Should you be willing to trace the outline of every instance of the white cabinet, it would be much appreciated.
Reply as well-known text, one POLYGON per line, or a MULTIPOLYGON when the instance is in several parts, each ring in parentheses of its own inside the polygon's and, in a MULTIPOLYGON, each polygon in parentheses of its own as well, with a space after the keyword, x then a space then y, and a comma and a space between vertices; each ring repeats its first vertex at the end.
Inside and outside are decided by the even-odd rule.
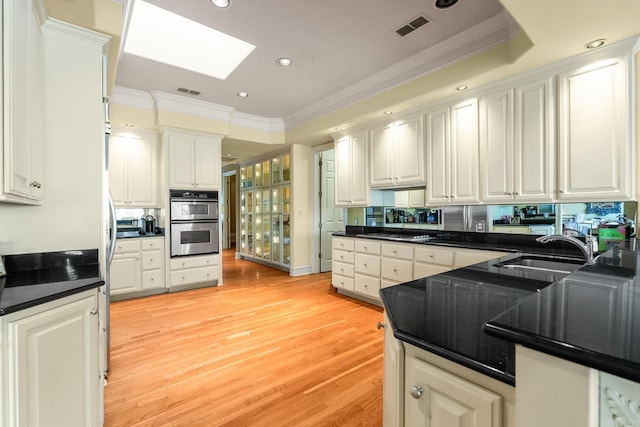
POLYGON ((482 188, 482 202, 497 203, 516 201, 523 202, 551 201, 554 197, 555 173, 554 91, 553 77, 541 80, 484 96, 480 98, 480 140, 482 188))
POLYGON ((628 58, 619 57, 598 62, 562 73, 559 77, 559 188, 558 199, 562 201, 577 200, 581 201, 616 200, 628 200, 635 197, 635 162, 633 144, 630 134, 630 87, 628 70, 628 58))
POLYGON ((425 189, 416 189, 414 190, 398 190, 394 192, 394 206, 397 207, 420 208, 425 208, 425 189))
POLYGON ((165 136, 168 141, 169 151, 169 184, 171 189, 184 189, 215 190, 220 189, 221 173, 221 137, 217 135, 188 132, 165 131, 165 136))
POLYGON ((367 178, 368 174, 367 167, 367 132, 362 132, 340 137, 335 143, 335 165, 336 169, 335 178, 335 206, 358 207, 367 207, 369 204, 369 187, 367 178))
POLYGON ((332 285, 336 288, 344 289, 351 292, 355 291, 354 278, 354 263, 355 259, 354 252, 354 238, 334 237, 332 239, 332 285))
POLYGON ((395 244, 383 243, 381 246, 381 288, 413 280, 413 255, 414 247, 410 244, 395 244))
POLYGON ((374 299, 379 300, 381 269, 380 251, 381 245, 378 241, 365 239, 355 239, 354 246, 355 251, 354 264, 354 286, 355 292, 374 299))
POLYGON ((188 288, 210 286, 217 285, 221 277, 219 255, 206 255, 202 256, 194 256, 178 258, 170 259, 169 290, 179 290, 183 288, 188 288))
POLYGON ((157 141, 157 136, 151 133, 147 134, 139 133, 135 134, 113 134, 109 141, 109 187, 116 207, 158 207, 158 185, 159 181, 158 166, 158 159, 159 145, 157 141))
POLYGON ((422 119, 419 115, 372 128, 370 132, 370 187, 375 188, 385 188, 419 186, 425 186, 425 168, 424 141, 422 119))
POLYGON ((504 425, 502 419, 503 405, 502 396, 415 357, 408 355, 405 360, 405 369, 404 400, 405 406, 404 421, 406 426, 453 427, 500 427, 504 425))
POLYGON ((404 381, 404 350, 401 342, 394 337, 392 327, 385 311, 384 316, 384 322, 383 373, 383 427, 397 427, 405 425, 403 421, 404 417, 403 399, 404 381))
POLYGON ((453 268, 459 268, 494 259, 507 255, 508 253, 494 251, 490 251, 470 249, 457 248, 455 251, 454 263, 453 268))
POLYGON ((164 267, 164 236, 151 237, 116 240, 116 247, 110 270, 110 297, 119 296, 134 297, 143 294, 155 293, 159 290, 166 291, 164 267))
POLYGON ((3 5, 2 27, 3 51, 3 84, 2 91, 4 102, 2 121, 3 129, 2 138, 4 152, 2 165, 4 170, 0 200, 10 202, 35 203, 43 198, 45 186, 43 179, 43 129, 44 125, 43 108, 43 38, 41 28, 41 20, 36 0, 4 0, 3 5))
POLYGON ((471 204, 479 202, 479 165, 478 103, 476 99, 471 99, 452 106, 428 112, 426 116, 428 181, 427 190, 427 204, 471 204))
POLYGON ((414 266, 413 279, 417 279, 443 273, 452 269, 453 267, 453 261, 455 253, 453 249, 449 248, 442 248, 426 245, 421 245, 416 247, 414 253, 414 266))
POLYGON ((99 364, 98 290, 94 289, 0 317, 0 369, 2 381, 2 389, 0 403, 0 424, 7 427, 32 426, 58 426, 81 427, 102 425, 103 389, 99 364))

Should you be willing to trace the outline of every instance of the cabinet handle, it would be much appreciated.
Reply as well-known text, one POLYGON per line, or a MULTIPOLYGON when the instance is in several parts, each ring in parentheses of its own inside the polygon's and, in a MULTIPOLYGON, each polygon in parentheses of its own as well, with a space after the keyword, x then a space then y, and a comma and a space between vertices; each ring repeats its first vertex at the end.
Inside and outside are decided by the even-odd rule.
POLYGON ((559 193, 564 193, 564 191, 565 190, 561 189, 560 188, 559 193))
POLYGON ((517 196, 519 195, 519 192, 515 192, 514 195, 517 196))
POLYGON ((394 267, 393 272, 397 274, 397 272, 398 272, 396 268, 395 269, 394 267))
POLYGON ((153 262, 153 259, 151 257, 150 262, 153 262))
POLYGON ((419 399, 421 396, 424 390, 421 386, 412 386, 409 391, 410 391, 410 395, 415 399, 419 399))
POLYGON ((429 258, 434 259, 435 258, 433 254, 429 255, 429 258))
POLYGON ((393 253, 397 255, 397 250, 393 250, 393 253))
POLYGON ((96 315, 98 312, 98 308, 95 308, 91 310, 90 313, 92 315, 96 315))
POLYGON ((30 186, 36 188, 41 188, 41 184, 40 183, 36 181, 33 181, 29 183, 30 186))
POLYGON ((385 327, 385 325, 379 321, 378 321, 376 325, 376 326, 378 330, 385 327))

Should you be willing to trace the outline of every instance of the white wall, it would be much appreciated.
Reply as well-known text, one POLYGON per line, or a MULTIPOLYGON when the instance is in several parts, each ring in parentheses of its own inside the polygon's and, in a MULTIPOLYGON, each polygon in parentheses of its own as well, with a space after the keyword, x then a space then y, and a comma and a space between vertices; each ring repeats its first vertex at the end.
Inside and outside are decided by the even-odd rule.
POLYGON ((102 104, 101 63, 102 45, 106 40, 78 29, 76 33, 57 30, 55 22, 48 21, 44 29, 44 175, 43 186, 45 197, 41 206, 28 206, 0 204, 0 253, 9 254, 98 248, 102 250, 104 233, 103 190, 104 140, 102 104), (78 34, 91 37, 90 42, 78 38, 78 34))
POLYGON ((314 180, 313 171, 313 151, 311 147, 294 144, 292 148, 292 198, 293 202, 292 223, 292 251, 291 270, 290 274, 294 276, 306 274, 310 274, 312 270, 311 249, 313 229, 313 184, 314 180))

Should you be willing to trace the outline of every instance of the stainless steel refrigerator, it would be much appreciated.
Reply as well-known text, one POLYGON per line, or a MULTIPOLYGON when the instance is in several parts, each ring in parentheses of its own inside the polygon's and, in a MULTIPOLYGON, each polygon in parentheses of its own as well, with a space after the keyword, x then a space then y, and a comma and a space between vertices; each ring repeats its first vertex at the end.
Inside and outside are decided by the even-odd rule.
POLYGON ((444 230, 455 231, 484 232, 488 231, 490 222, 488 206, 443 206, 442 225, 444 230))

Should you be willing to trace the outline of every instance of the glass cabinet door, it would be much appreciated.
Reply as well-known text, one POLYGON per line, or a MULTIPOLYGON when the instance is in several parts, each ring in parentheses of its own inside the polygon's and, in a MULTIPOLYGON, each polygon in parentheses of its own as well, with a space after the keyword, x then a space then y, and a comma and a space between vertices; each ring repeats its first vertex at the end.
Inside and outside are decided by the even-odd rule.
POLYGON ((244 167, 240 168, 240 185, 241 189, 249 189, 253 187, 254 171, 252 164, 244 167))
POLYGON ((280 195, 281 189, 278 187, 273 187, 271 193, 271 203, 272 207, 271 214, 271 241, 272 261, 282 264, 281 238, 280 240, 282 217, 281 200, 280 195))
POLYGON ((289 182, 290 180, 291 166, 291 161, 290 154, 284 154, 282 157, 282 180, 285 182, 289 182))
POLYGON ((255 186, 257 187, 262 185, 262 164, 257 162, 254 166, 255 174, 255 186))
POLYGON ((270 186, 271 184, 270 164, 270 160, 266 160, 262 162, 262 185, 265 186, 270 186))
POLYGON ((282 187, 282 229, 281 233, 282 247, 282 264, 291 265, 291 240, 290 242, 291 234, 290 226, 291 214, 291 188, 288 184, 282 187))
POLYGON ((261 252, 264 259, 269 260, 271 259, 270 242, 270 228, 271 224, 270 217, 270 189, 266 189, 262 191, 261 200, 262 204, 261 213, 261 218, 262 234, 261 238, 262 246, 261 252))
POLYGON ((275 156, 271 161, 272 168, 271 172, 272 176, 272 184, 277 185, 281 183, 282 181, 282 173, 281 156, 275 156))

